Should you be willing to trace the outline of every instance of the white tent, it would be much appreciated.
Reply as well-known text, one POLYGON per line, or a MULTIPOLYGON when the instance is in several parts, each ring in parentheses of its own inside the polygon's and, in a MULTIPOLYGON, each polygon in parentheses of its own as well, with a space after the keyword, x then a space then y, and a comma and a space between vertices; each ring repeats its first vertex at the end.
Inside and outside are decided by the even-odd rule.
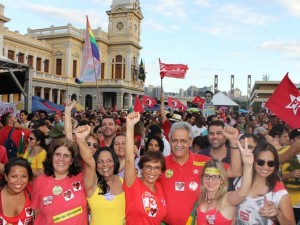
POLYGON ((215 107, 216 106, 239 106, 238 104, 225 95, 221 92, 218 92, 218 93, 214 95, 212 101, 215 107))

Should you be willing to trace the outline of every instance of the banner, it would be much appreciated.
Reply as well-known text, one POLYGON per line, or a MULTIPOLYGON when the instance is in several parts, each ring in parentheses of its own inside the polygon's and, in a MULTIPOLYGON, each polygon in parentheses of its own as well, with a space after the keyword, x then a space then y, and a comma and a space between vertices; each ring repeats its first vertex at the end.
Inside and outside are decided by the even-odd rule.
POLYGON ((155 106, 157 103, 157 101, 153 98, 149 96, 144 95, 142 98, 142 104, 147 107, 151 107, 151 108, 155 106))
POLYGON ((0 117, 4 114, 9 112, 15 116, 17 116, 19 114, 20 110, 17 110, 16 107, 17 103, 12 103, 0 102, 0 117))
POLYGON ((185 78, 185 75, 188 69, 188 66, 183 64, 169 64, 161 63, 160 59, 159 58, 160 71, 160 75, 162 80, 165 76, 169 77, 183 79, 185 78))
POLYGON ((265 107, 266 107, 278 117, 288 124, 291 128, 295 129, 296 128, 300 128, 300 112, 299 108, 300 104, 300 93, 299 91, 289 78, 287 73, 267 102, 266 101, 265 107))

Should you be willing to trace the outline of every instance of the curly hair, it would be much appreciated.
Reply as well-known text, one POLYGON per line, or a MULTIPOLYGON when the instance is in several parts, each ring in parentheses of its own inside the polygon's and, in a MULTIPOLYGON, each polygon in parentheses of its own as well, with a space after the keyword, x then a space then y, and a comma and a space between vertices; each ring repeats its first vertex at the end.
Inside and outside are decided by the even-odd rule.
MULTIPOLYGON (((102 147, 104 148, 99 148, 94 154, 93 156, 96 164, 97 166, 98 159, 101 153, 102 152, 106 151, 110 153, 112 157, 114 164, 114 169, 113 173, 114 175, 118 174, 120 166, 119 160, 118 157, 113 149, 109 147, 102 147)), ((98 194, 101 195, 103 195, 107 193, 110 189, 109 185, 106 182, 104 178, 98 171, 96 165, 96 174, 98 179, 97 184, 100 190, 98 194)))
POLYGON ((65 138, 61 138, 59 139, 53 140, 47 153, 45 161, 43 162, 44 168, 44 172, 47 176, 51 176, 55 177, 54 169, 53 164, 53 157, 55 153, 55 152, 58 148, 63 146, 66 147, 71 154, 72 159, 72 163, 69 167, 68 172, 68 176, 71 177, 75 175, 78 175, 82 170, 82 163, 77 146, 77 145, 70 140, 69 140, 65 138))
POLYGON ((162 152, 163 152, 164 148, 164 144, 161 138, 155 135, 151 135, 150 138, 149 136, 145 144, 145 152, 149 151, 148 150, 148 147, 150 143, 150 141, 154 139, 155 140, 156 140, 159 146, 159 151, 162 152))

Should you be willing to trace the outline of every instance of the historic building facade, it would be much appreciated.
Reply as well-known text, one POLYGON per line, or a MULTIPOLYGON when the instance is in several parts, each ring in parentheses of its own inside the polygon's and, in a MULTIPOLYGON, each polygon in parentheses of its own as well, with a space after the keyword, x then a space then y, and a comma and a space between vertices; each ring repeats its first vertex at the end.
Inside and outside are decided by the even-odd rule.
MULTIPOLYGON (((61 104, 70 98, 74 98, 83 105, 91 109, 95 109, 99 106, 116 106, 120 109, 130 107, 135 96, 144 94, 144 85, 141 81, 137 79, 137 66, 140 55, 141 45, 140 47, 141 22, 143 18, 139 1, 137 0, 113 0, 110 9, 107 13, 109 19, 108 32, 104 31, 100 28, 93 30, 94 35, 99 47, 101 68, 101 77, 97 82, 78 85, 75 81, 75 77, 80 78, 80 71, 85 39, 85 30, 75 28, 70 24, 63 26, 38 29, 28 29, 26 35, 11 31, 4 27, 4 24, 11 19, 4 16, 4 6, 0 4, 0 46, 3 50, 0 54, 16 62, 27 64, 31 67, 30 74, 30 79, 32 79, 32 85, 29 96, 36 95, 59 104, 61 104)), ((0 95, 0 101, 12 102, 21 101, 23 97, 21 94, 0 95)))

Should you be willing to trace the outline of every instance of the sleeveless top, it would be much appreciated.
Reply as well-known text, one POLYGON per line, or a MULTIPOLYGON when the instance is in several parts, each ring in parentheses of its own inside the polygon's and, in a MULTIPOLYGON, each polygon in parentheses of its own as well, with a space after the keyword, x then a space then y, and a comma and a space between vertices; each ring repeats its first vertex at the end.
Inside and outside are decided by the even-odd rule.
MULTIPOLYGON (((110 192, 107 193, 103 195, 99 195, 99 188, 98 186, 95 192, 94 192, 92 196, 87 198, 91 212, 91 218, 90 225, 106 225, 108 220, 110 225, 122 225, 124 220, 125 220, 125 195, 124 190, 121 194, 115 195, 110 192)), ((123 184, 123 180, 120 178, 122 182, 123 184)))
POLYGON ((2 205, 3 207, 1 193, 0 191, 0 224, 6 224, 17 225, 22 224, 31 225, 33 221, 34 216, 33 209, 29 206, 31 205, 31 201, 29 195, 29 193, 27 193, 27 190, 24 190, 25 199, 25 203, 23 208, 19 214, 13 217, 8 217, 3 214, 3 212, 2 205))
POLYGON ((199 207, 201 206, 198 206, 197 211, 197 224, 200 225, 209 225, 213 224, 224 225, 231 225, 232 221, 233 220, 229 220, 223 217, 222 213, 215 208, 207 211, 208 212, 202 212, 199 207))

